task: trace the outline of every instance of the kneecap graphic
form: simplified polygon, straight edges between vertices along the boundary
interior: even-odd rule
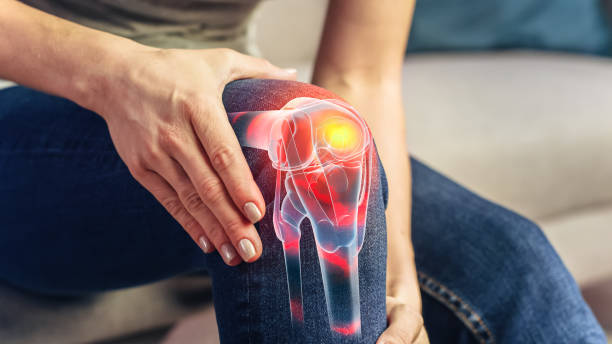
[[[266,150],[273,166],[277,171],[273,219],[276,236],[283,244],[289,293],[292,324],[303,322],[302,291],[300,260],[300,224],[306,217],[310,221],[315,237],[323,281],[330,326],[337,333],[348,336],[360,336],[361,322],[359,297],[358,254],[362,246],[364,237],[374,149],[370,132],[365,122],[352,107],[342,101],[331,99],[295,98],[279,110],[229,113],[229,119],[241,144],[248,147]]]

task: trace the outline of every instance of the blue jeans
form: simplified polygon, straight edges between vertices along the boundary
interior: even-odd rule
[[[301,251],[304,298],[304,328],[291,327],[282,247],[273,231],[270,204],[266,216],[257,226],[264,245],[263,255],[257,262],[228,268],[216,253],[205,255],[149,193],[134,180],[114,149],[104,121],[95,114],[67,100],[22,87],[14,87],[0,91],[0,277],[7,283],[41,293],[58,294],[90,293],[142,284],[193,271],[205,271],[212,276],[214,301],[222,343],[335,343],[344,341],[329,329],[323,289],[314,239],[309,224],[304,225]],[[481,198],[413,159],[413,211],[412,228],[425,322],[432,343],[606,343],[605,335],[582,298],[576,284],[549,243],[536,225],[514,213]],[[359,259],[359,276],[362,325],[362,343],[373,343],[386,326],[385,303],[386,238],[384,214],[388,187],[381,167],[370,198],[366,235]],[[229,84],[222,96],[227,112],[273,109],[298,96],[321,98],[334,97],[331,93],[311,85],[282,81],[243,80]],[[244,153],[267,203],[273,200],[274,171],[265,152],[245,148]]]

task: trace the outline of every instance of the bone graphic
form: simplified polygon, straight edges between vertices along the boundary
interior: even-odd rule
[[[300,324],[303,320],[302,293],[300,258],[300,224],[306,217],[310,221],[315,237],[323,281],[330,326],[335,332],[347,336],[360,336],[361,325],[360,314],[358,268],[358,255],[363,243],[373,155],[373,145],[368,127],[352,107],[339,100],[322,100],[311,98],[295,98],[279,110],[229,113],[228,116],[242,146],[266,150],[273,166],[277,170],[273,217],[276,236],[283,244],[286,268],[292,324]]]

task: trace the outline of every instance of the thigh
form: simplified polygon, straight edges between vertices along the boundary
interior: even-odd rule
[[[40,292],[66,294],[89,292],[137,285],[165,278],[183,272],[202,269],[205,263],[201,251],[149,193],[134,180],[114,149],[104,121],[99,116],[67,100],[22,87],[13,87],[0,92],[0,278],[16,285]]]
[[[227,267],[219,257],[212,257],[208,263],[209,272],[213,277],[213,290],[221,342],[234,343],[254,342],[259,343],[322,343],[343,342],[342,336],[330,331],[321,268],[312,229],[308,222],[301,224],[302,236],[300,243],[303,304],[303,327],[291,325],[290,306],[283,248],[274,231],[272,215],[276,173],[265,151],[246,149],[245,153],[256,181],[262,190],[267,206],[265,218],[256,225],[263,242],[263,253],[261,259],[251,264],[242,264],[234,268]],[[359,255],[358,268],[362,334],[360,342],[374,343],[386,326],[385,296],[386,248],[386,235],[384,214],[386,186],[380,165],[375,165],[367,215],[366,232],[363,247]],[[228,112],[272,110],[278,109],[291,100],[298,97],[308,97],[324,99],[337,97],[327,91],[311,85],[294,82],[267,80],[243,80],[228,84],[223,95],[224,104]]]
[[[423,296],[423,311],[426,325],[432,343],[606,343],[603,333],[583,299],[575,282],[538,226],[532,222],[504,208],[483,199],[413,159],[412,163],[413,181],[413,208],[412,231],[419,281]]]

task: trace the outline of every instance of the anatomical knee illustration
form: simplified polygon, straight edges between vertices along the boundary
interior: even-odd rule
[[[273,166],[277,171],[273,219],[276,236],[283,244],[286,267],[292,322],[303,322],[301,270],[300,263],[300,224],[306,217],[310,221],[315,237],[323,280],[330,325],[335,332],[349,336],[359,336],[361,327],[358,270],[358,254],[363,244],[374,148],[369,130],[365,123],[352,107],[339,100],[322,100],[311,98],[297,98],[290,101],[281,110],[229,113],[230,120],[242,146],[266,150]]]

